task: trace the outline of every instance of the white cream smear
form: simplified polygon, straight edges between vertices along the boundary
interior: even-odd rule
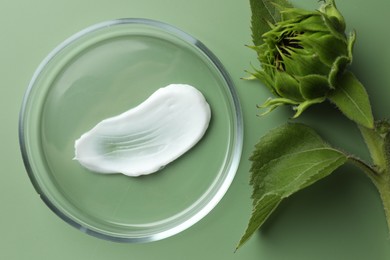
[[[100,173],[120,173],[130,176],[137,176],[150,174],[159,170],[182,155],[190,149],[202,138],[208,127],[211,115],[210,107],[201,92],[188,84],[171,84],[154,92],[151,96],[138,106],[116,116],[102,120],[98,124],[75,141],[75,160],[88,169]]]

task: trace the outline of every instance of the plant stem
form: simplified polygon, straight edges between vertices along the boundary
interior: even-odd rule
[[[349,162],[360,168],[363,172],[375,182],[379,174],[376,170],[365,162],[355,156],[349,155],[348,158]]]
[[[378,133],[377,128],[371,129],[361,126],[359,126],[360,131],[370,152],[374,167],[376,168],[379,173],[383,173],[387,170],[388,172],[388,159],[386,155],[386,144],[384,139],[381,135],[381,133]]]
[[[380,181],[378,182],[374,182],[380,194],[386,217],[387,225],[388,223],[389,233],[390,231],[390,187],[389,176],[389,172],[382,176],[386,178],[380,178]]]
[[[389,145],[387,140],[387,136],[390,132],[387,128],[385,132],[378,125],[373,129],[366,128],[360,125],[359,128],[367,146],[371,156],[373,163],[372,167],[366,164],[360,160],[355,158],[350,158],[350,161],[361,168],[371,179],[378,190],[380,194],[384,208],[387,222],[389,230],[390,232],[390,165],[389,167],[390,157],[388,151],[389,149]]]

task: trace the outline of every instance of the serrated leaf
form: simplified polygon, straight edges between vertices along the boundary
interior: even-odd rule
[[[326,143],[322,139],[314,130],[302,124],[287,124],[271,131],[262,138],[256,146],[251,158],[252,164],[251,170],[252,174],[250,183],[253,188],[253,211],[247,228],[239,243],[237,249],[241,246],[257,231],[279,204],[284,199],[304,188],[327,176],[347,161],[347,156],[343,153],[331,147]]]
[[[250,0],[250,4],[252,15],[251,20],[252,38],[254,45],[259,45],[263,42],[262,35],[270,29],[269,23],[274,24],[281,20],[281,15],[279,9],[275,6],[286,7],[293,7],[287,0]]]
[[[371,129],[374,127],[374,121],[372,113],[368,95],[364,87],[360,82],[351,72],[347,71],[343,75],[337,82],[336,89],[328,98],[338,107],[343,114],[356,123]]]

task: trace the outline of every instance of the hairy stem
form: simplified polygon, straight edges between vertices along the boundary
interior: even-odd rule
[[[348,161],[358,167],[369,177],[375,182],[379,175],[379,174],[373,167],[369,165],[365,162],[358,158],[350,155],[349,157],[348,155]]]
[[[387,171],[388,171],[388,165],[387,163],[389,158],[386,158],[386,145],[385,141],[381,135],[377,130],[376,128],[372,129],[361,126],[359,126],[360,131],[364,139],[370,153],[373,163],[373,167],[381,174]]]
[[[384,176],[378,180],[380,181],[374,182],[380,194],[386,217],[386,219],[388,226],[390,232],[390,180],[389,178],[390,172],[387,172]]]
[[[389,153],[386,151],[389,149],[386,135],[383,134],[383,130],[378,127],[371,129],[361,126],[359,128],[367,146],[371,156],[373,164],[374,165],[370,166],[355,158],[349,160],[355,164],[359,166],[371,179],[375,185],[379,192],[381,197],[385,212],[387,223],[390,232],[390,169],[389,165],[390,159]]]

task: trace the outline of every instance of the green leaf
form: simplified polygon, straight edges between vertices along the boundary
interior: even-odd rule
[[[341,152],[331,147],[321,139],[321,137],[312,129],[307,126],[300,124],[287,124],[271,131],[263,137],[256,146],[251,158],[252,164],[251,170],[252,174],[250,183],[253,188],[253,211],[246,231],[239,243],[237,249],[241,246],[257,231],[283,199],[312,184],[328,175],[347,161],[347,156]]]
[[[262,36],[265,32],[269,31],[270,27],[269,23],[274,24],[281,20],[281,15],[278,7],[276,6],[283,7],[293,7],[287,0],[250,0],[250,4],[252,15],[251,21],[252,37],[253,43],[256,45],[260,45],[263,41]]]
[[[368,95],[364,87],[358,80],[351,72],[347,71],[342,76],[337,82],[336,89],[328,98],[340,109],[342,113],[350,119],[358,124],[371,129],[374,127],[374,121],[372,113]]]

